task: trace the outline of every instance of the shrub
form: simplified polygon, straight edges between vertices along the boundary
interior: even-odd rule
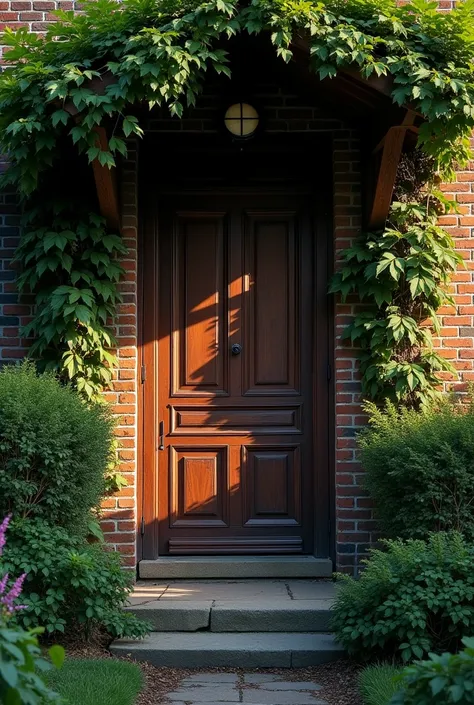
[[[148,631],[147,625],[122,608],[131,590],[131,576],[121,569],[119,555],[106,550],[102,544],[89,544],[79,537],[69,535],[62,527],[52,527],[41,519],[13,521],[8,544],[4,553],[5,566],[12,573],[26,572],[27,576],[23,588],[23,602],[29,608],[17,614],[17,621],[25,628],[44,626],[48,634],[67,631],[86,638],[94,628],[104,629],[112,638],[125,636],[132,637],[143,637]]]
[[[26,631],[12,623],[13,617],[26,607],[17,603],[20,596],[24,575],[16,579],[10,587],[9,582],[9,574],[4,572],[3,559],[0,568],[0,703],[7,705],[42,705],[59,701],[57,694],[48,688],[41,675],[45,671],[51,668],[51,662],[59,668],[64,660],[64,650],[58,646],[54,646],[49,649],[50,662],[43,658],[38,642],[37,635],[41,633],[41,629]],[[2,556],[6,541],[5,535],[11,517],[7,516],[0,525],[0,557]]]
[[[51,667],[51,663],[42,657],[37,635],[41,633],[42,629],[26,631],[15,625],[4,625],[0,624],[0,703],[15,705],[43,705],[59,701],[59,696],[48,687],[40,674]],[[51,647],[49,653],[52,660],[58,664],[62,659],[60,647]]]
[[[370,404],[366,405],[370,418],[370,427],[358,437],[362,453],[362,463],[366,473],[366,486],[374,500],[376,515],[383,533],[388,538],[426,538],[430,531],[460,530],[470,541],[474,539],[474,403],[466,409],[448,399],[439,406],[420,412],[404,409],[398,410],[389,402],[383,411]]]
[[[456,703],[467,705],[474,703],[474,638],[466,638],[462,640],[466,648],[458,654],[445,653],[441,655],[430,654],[429,659],[423,661],[419,661],[405,669],[400,679],[400,686],[404,687],[390,700],[390,705],[448,705]]]
[[[10,513],[17,517],[42,517],[52,524],[57,524],[77,532],[85,531],[90,509],[98,504],[104,491],[104,473],[109,459],[114,421],[105,405],[86,406],[72,389],[63,386],[50,374],[37,375],[33,366],[26,363],[19,366],[7,366],[0,371],[0,515]]]
[[[402,686],[394,680],[399,674],[401,670],[392,665],[382,663],[366,667],[360,674],[360,691],[364,705],[388,705],[392,697]]]
[[[465,634],[474,633],[474,549],[459,533],[433,533],[426,542],[419,540],[385,540],[386,551],[373,550],[360,579],[356,580],[347,576],[341,576],[342,584],[338,592],[333,610],[332,625],[338,639],[350,653],[362,657],[391,657],[395,654],[405,660],[420,658],[429,651],[456,650]]]

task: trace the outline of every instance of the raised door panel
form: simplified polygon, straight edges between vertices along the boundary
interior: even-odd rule
[[[301,463],[299,446],[262,446],[258,447],[244,446],[242,450],[242,476],[244,500],[244,525],[256,527],[297,526],[301,525]]]
[[[299,393],[299,300],[298,233],[295,213],[280,213],[247,213],[244,220],[245,236],[244,240],[246,292],[244,304],[245,336],[245,395],[293,395]]]
[[[172,369],[172,391],[174,396],[211,396],[227,394],[227,338],[226,321],[227,317],[226,268],[227,236],[225,214],[221,213],[212,214],[206,213],[188,214],[180,213],[175,222],[173,281],[173,321],[171,359]]]
[[[185,447],[170,447],[170,502],[171,508],[170,527],[187,526],[191,527],[228,526],[228,471],[227,448]]]
[[[302,423],[302,403],[275,406],[260,406],[242,407],[222,405],[218,407],[192,405],[172,405],[171,410],[171,435],[271,435],[292,434],[301,433]]]

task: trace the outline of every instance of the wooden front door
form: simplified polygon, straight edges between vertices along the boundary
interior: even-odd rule
[[[318,287],[314,213],[310,210],[308,197],[214,195],[164,199],[156,204],[158,230],[156,248],[158,277],[144,289],[145,328],[156,341],[155,368],[145,410],[145,436],[156,449],[156,525],[158,554],[313,553],[315,528],[325,534],[328,516],[327,477],[327,447],[318,448],[318,422],[323,440],[327,421],[323,404],[314,404],[315,389],[325,396],[314,379],[327,370],[327,340],[316,340],[324,354],[314,355],[318,320],[315,310]],[[145,455],[145,491],[151,491],[154,461],[150,454]],[[319,405],[324,410],[318,420]],[[145,313],[156,309],[156,316]]]

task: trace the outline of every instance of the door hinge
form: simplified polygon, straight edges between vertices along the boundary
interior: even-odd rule
[[[145,521],[143,516],[142,515],[140,526],[140,533],[142,537],[145,533]]]
[[[146,367],[147,366],[143,365],[141,367],[141,383],[143,384],[146,380]]]
[[[328,363],[327,366],[327,379],[329,382],[332,378],[332,369],[331,364]]]

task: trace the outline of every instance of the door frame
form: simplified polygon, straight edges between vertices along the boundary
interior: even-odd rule
[[[300,134],[274,134],[267,142],[270,149],[290,149],[298,144],[317,155],[318,177],[308,195],[312,197],[314,205],[313,231],[315,236],[313,271],[316,277],[316,285],[313,289],[313,310],[315,314],[313,333],[313,444],[318,451],[318,465],[323,464],[327,472],[313,472],[314,509],[322,518],[314,523],[314,547],[327,547],[318,556],[335,560],[335,375],[334,298],[328,294],[328,284],[334,268],[333,171],[333,135]],[[158,331],[158,298],[145,299],[146,291],[158,289],[158,213],[153,207],[153,189],[161,189],[156,167],[163,159],[163,138],[171,152],[176,137],[167,134],[161,138],[151,134],[140,146],[138,182],[138,269],[137,304],[138,341],[137,370],[137,466],[136,485],[137,507],[137,560],[158,558],[158,519],[156,510],[158,494],[158,471],[157,428],[158,421],[157,394],[158,347],[157,340],[147,338],[148,331]],[[191,138],[202,143],[210,138],[195,133]],[[259,191],[252,191],[253,195],[276,194],[270,189]],[[174,189],[173,194],[196,195],[196,190],[185,192]],[[193,145],[188,136],[182,134],[177,140]],[[326,339],[327,345],[322,346],[317,344],[320,339]],[[145,463],[149,469],[145,473]]]

